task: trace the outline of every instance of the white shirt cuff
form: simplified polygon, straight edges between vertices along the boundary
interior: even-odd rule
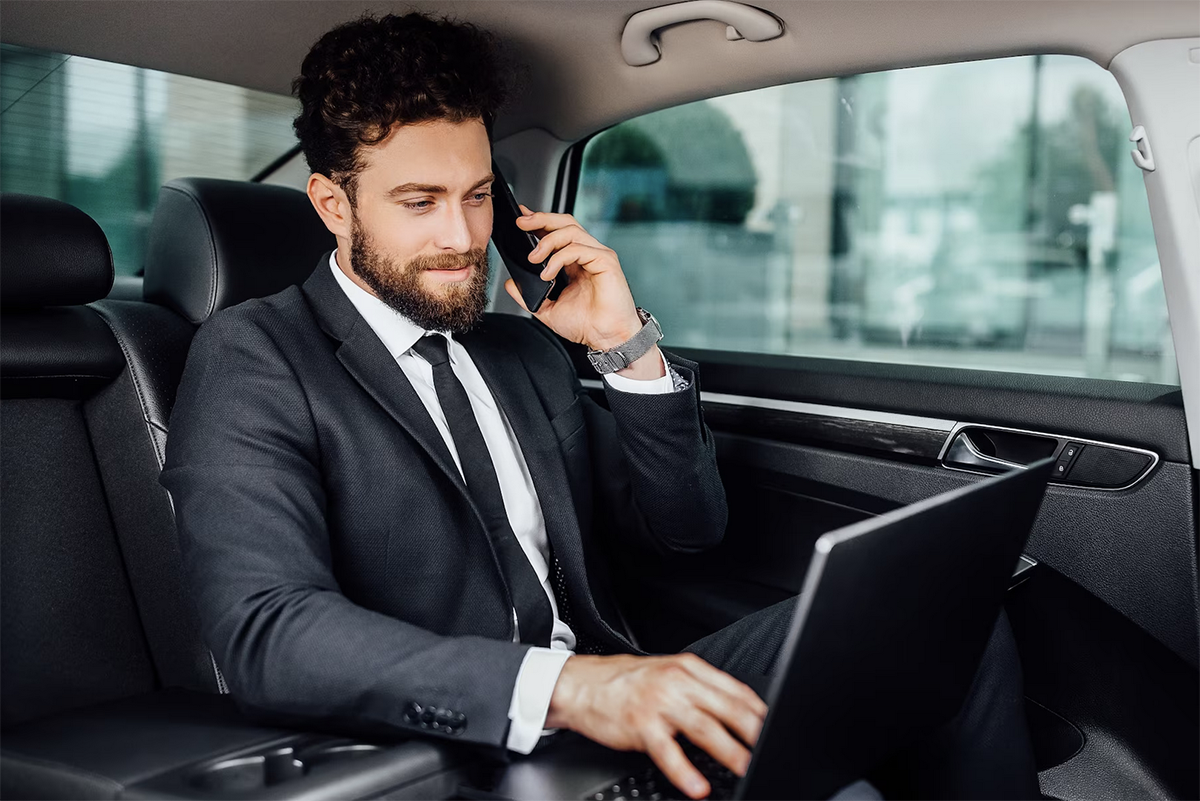
[[[662,377],[651,379],[634,379],[612,373],[607,373],[602,376],[613,389],[633,394],[667,394],[675,391],[675,387],[671,369],[664,355],[660,352],[665,373]]]
[[[519,670],[508,714],[511,723],[506,744],[508,749],[523,754],[529,754],[545,732],[544,728],[550,702],[560,673],[567,659],[573,655],[572,651],[537,647],[532,647],[527,651]]]

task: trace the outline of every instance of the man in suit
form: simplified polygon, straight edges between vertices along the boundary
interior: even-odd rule
[[[547,728],[570,728],[611,747],[646,751],[680,789],[697,798],[710,789],[674,739],[681,733],[736,772],[744,771],[767,709],[757,695],[729,673],[768,673],[791,618],[791,601],[758,613],[674,656],[645,656],[624,635],[608,583],[600,540],[628,550],[696,551],[721,541],[727,514],[712,441],[699,410],[696,365],[658,350],[656,323],[636,307],[616,256],[566,215],[527,212],[518,225],[542,238],[530,262],[548,261],[544,278],[565,270],[571,283],[532,320],[485,314],[492,212],[491,123],[503,93],[490,38],[471,27],[410,15],[358,20],[327,33],[309,52],[295,86],[303,107],[295,125],[310,168],[308,196],[339,244],[303,285],[219,313],[197,333],[175,407],[163,481],[175,503],[186,571],[208,643],[242,708],[277,720],[414,732],[528,754]],[[1023,776],[998,790],[1004,796],[1028,791],[1032,769],[1020,714],[1020,685],[1006,628],[993,637],[994,666],[965,709],[988,711],[949,733],[960,773]],[[572,363],[554,333],[600,354],[610,411],[603,410],[582,392]],[[975,794],[956,779],[942,789],[950,795]],[[505,289],[521,304],[511,279]]]

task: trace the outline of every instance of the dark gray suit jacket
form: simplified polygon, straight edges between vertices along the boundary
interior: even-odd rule
[[[174,408],[162,482],[174,500],[187,580],[197,605],[205,638],[241,707],[252,715],[280,721],[370,731],[414,731],[503,748],[509,701],[525,650],[512,641],[511,602],[483,524],[444,442],[406,376],[342,291],[324,258],[306,284],[220,312],[197,333]],[[541,501],[550,543],[564,571],[574,627],[616,651],[636,651],[619,632],[597,537],[617,538],[616,547],[695,551],[719,542],[727,518],[711,435],[701,419],[693,364],[670,357],[691,389],[662,396],[608,392],[610,414],[584,395],[565,349],[542,325],[514,316],[490,315],[477,329],[461,338],[518,437]]]

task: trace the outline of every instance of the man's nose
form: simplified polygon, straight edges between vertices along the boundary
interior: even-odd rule
[[[440,249],[449,250],[459,253],[467,252],[473,245],[471,233],[464,208],[460,205],[450,204],[447,208],[447,213],[439,232],[439,240],[436,244]]]

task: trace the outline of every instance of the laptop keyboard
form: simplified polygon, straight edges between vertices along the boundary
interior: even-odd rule
[[[664,801],[668,799],[685,799],[689,797],[674,786],[657,767],[651,766],[642,772],[622,778],[588,796],[586,801]],[[680,740],[681,745],[687,757],[705,777],[712,786],[708,799],[732,799],[738,783],[739,777],[701,749],[685,740]]]

